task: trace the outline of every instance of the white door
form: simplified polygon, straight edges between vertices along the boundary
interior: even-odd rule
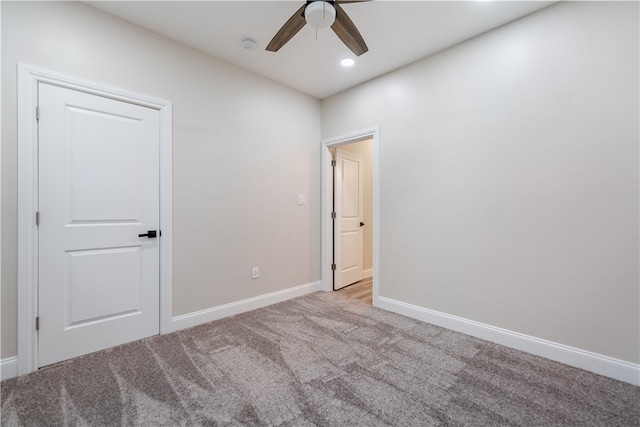
[[[39,87],[39,260],[39,367],[159,333],[159,239],[140,235],[152,230],[159,232],[159,144],[160,116],[157,110],[82,92],[41,83]]]
[[[336,220],[334,222],[334,238],[335,252],[334,261],[336,265],[334,277],[334,289],[339,289],[361,280],[363,275],[363,188],[363,157],[357,153],[353,153],[344,149],[336,148],[335,190],[334,188]]]

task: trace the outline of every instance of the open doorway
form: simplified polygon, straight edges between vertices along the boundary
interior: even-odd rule
[[[340,292],[347,296],[358,299],[369,304],[377,305],[378,236],[376,232],[378,227],[378,144],[378,128],[369,130],[323,142],[323,187],[322,274],[323,290]]]

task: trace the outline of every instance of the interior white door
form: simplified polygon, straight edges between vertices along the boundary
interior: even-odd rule
[[[159,148],[160,116],[157,110],[57,86],[40,83],[39,88],[39,238],[39,304],[38,365],[43,366],[159,333],[159,239],[140,235],[152,230],[159,232]]]
[[[336,159],[335,182],[334,190],[336,219],[334,223],[334,245],[335,249],[334,262],[336,266],[334,277],[334,289],[339,289],[361,280],[363,275],[363,193],[364,189],[363,178],[363,157],[359,154],[348,151],[342,148],[336,148]]]

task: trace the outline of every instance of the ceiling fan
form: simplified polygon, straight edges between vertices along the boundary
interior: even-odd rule
[[[266,48],[267,51],[276,52],[283,46],[308,23],[317,28],[322,28],[330,26],[338,37],[355,55],[359,56],[368,51],[366,43],[353,22],[348,16],[340,4],[363,2],[369,0],[309,0],[295,12],[276,34]]]

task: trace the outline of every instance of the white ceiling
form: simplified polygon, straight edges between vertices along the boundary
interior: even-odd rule
[[[321,99],[381,75],[552,4],[554,1],[412,1],[382,0],[342,5],[361,33],[369,48],[368,52],[356,58],[329,28],[318,30],[307,25],[278,52],[268,52],[264,48],[279,29],[305,1],[237,1],[100,1],[87,3],[94,7],[244,68]],[[257,49],[250,51],[243,48],[241,40],[252,37],[257,43]],[[357,60],[352,68],[343,68],[338,62],[347,56]]]

